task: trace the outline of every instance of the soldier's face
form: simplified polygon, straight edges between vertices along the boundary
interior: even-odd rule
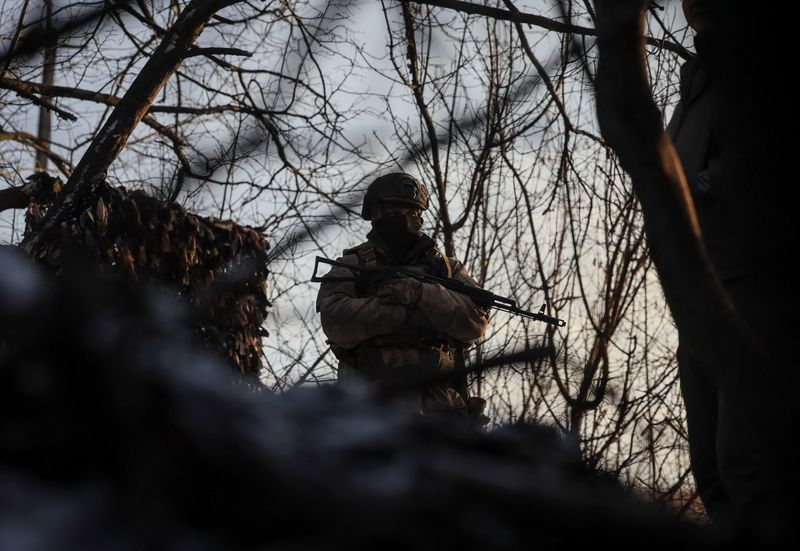
[[[422,229],[421,209],[401,203],[383,203],[375,208],[372,214],[372,224],[374,228],[386,237],[391,236],[399,237],[404,236],[418,236]]]

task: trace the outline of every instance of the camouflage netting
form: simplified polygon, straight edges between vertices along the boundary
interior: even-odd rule
[[[220,351],[243,376],[257,378],[262,368],[261,337],[268,335],[263,326],[269,304],[266,296],[267,256],[268,244],[263,234],[252,228],[191,214],[177,204],[158,201],[142,192],[113,187],[100,180],[78,212],[80,216],[61,226],[61,231],[48,236],[26,252],[58,273],[68,254],[77,251],[108,272],[129,281],[153,283],[163,288],[173,289],[186,299],[194,311],[195,332],[209,348]],[[60,181],[45,175],[37,175],[26,190],[32,199],[26,217],[26,235],[36,233],[61,186]]]

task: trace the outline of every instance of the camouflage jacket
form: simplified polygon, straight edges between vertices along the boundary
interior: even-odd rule
[[[413,347],[415,343],[436,342],[467,344],[482,338],[488,322],[488,313],[467,297],[436,284],[422,283],[422,292],[416,305],[387,304],[375,296],[382,283],[366,284],[359,282],[334,282],[322,284],[317,299],[317,310],[320,314],[323,330],[331,343],[339,349],[351,350],[362,345]],[[405,269],[442,277],[451,277],[472,285],[477,285],[466,272],[462,263],[441,253],[431,238],[422,234],[419,241],[399,262]],[[345,251],[339,261],[376,270],[392,263],[388,253],[374,233],[369,233],[367,242]],[[329,275],[338,277],[356,275],[343,268],[334,268]]]

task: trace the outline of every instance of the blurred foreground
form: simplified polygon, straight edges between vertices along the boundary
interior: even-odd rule
[[[228,368],[197,345],[186,321],[188,312],[169,294],[106,279],[76,267],[57,280],[31,265],[17,250],[0,248],[0,546],[3,550],[136,549],[548,549],[586,545],[613,545],[617,548],[704,549],[724,546],[709,530],[681,522],[630,495],[613,480],[583,467],[576,443],[541,425],[515,425],[484,433],[465,427],[430,422],[374,400],[361,387],[301,389],[278,396],[231,384]]]

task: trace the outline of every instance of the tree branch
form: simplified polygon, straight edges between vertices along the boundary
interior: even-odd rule
[[[32,54],[41,48],[57,45],[63,36],[96,22],[111,13],[115,12],[131,0],[116,0],[112,2],[103,2],[100,8],[77,17],[67,20],[60,25],[50,26],[44,21],[32,28],[21,39],[15,40],[10,44],[8,49],[0,54],[0,62],[5,68],[15,58]]]
[[[65,97],[109,105],[116,107],[121,100],[118,96],[79,88],[53,85],[47,86],[40,83],[0,77],[0,88],[11,90],[28,99],[38,104],[44,101],[33,94],[48,97]],[[274,111],[230,103],[229,104],[195,107],[179,105],[153,105],[148,108],[148,113],[162,113],[200,115],[213,114],[228,112],[243,113],[254,115],[271,115]],[[142,121],[156,129],[161,125],[150,118],[146,117]],[[76,120],[74,116],[68,113],[72,120]]]
[[[41,140],[35,136],[25,132],[10,132],[0,131],[0,141],[16,141],[30,146],[38,152],[43,152],[58,168],[65,176],[69,176],[72,172],[73,168],[71,164],[68,160],[53,152],[50,148],[50,144]]]
[[[247,57],[252,57],[253,53],[248,51],[236,48],[212,47],[204,48],[195,47],[191,48],[186,57],[204,56],[211,55],[229,55]]]
[[[52,111],[57,114],[60,118],[71,121],[77,121],[77,117],[73,114],[69,112],[59,108],[50,102],[42,98],[38,97],[34,94],[33,86],[19,86],[15,84],[23,82],[15,79],[0,77],[0,87],[14,91],[21,97],[30,101],[34,104]],[[36,86],[44,86],[37,83]]]
[[[551,31],[583,36],[598,36],[597,29],[580,26],[555,20],[542,16],[521,12],[515,13],[511,11],[459,0],[401,0],[405,2],[413,1],[414,3],[440,7],[468,14],[481,15],[494,19],[522,23],[539,27]],[[652,37],[645,37],[646,43],[672,52],[684,59],[689,59],[691,55],[686,48],[679,44],[665,40]]]

